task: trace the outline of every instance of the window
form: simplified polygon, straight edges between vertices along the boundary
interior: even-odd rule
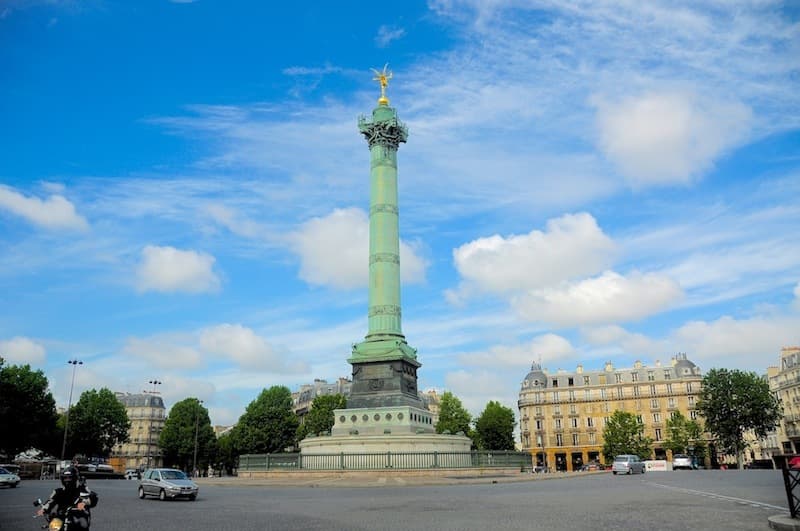
[[[576,404],[570,404],[570,414],[577,414]]]
[[[603,424],[604,426],[608,424],[609,421],[609,417],[604,417],[603,420]]]
[[[578,446],[579,444],[579,434],[575,433],[573,433],[572,436],[572,442],[573,446]]]
[[[563,441],[562,434],[556,434],[556,446],[560,446],[559,447],[563,446]]]
[[[558,402],[560,401],[559,394],[558,390],[557,392],[556,390],[554,393],[553,391],[553,401],[557,403]]]
[[[586,389],[584,395],[585,393],[585,400],[590,400],[591,398],[591,391],[588,389]]]
[[[562,421],[559,417],[558,419],[555,419],[555,428],[558,429],[562,429]]]
[[[542,437],[541,435],[537,435],[536,440],[537,446],[543,446],[542,441]]]
[[[660,422],[661,420],[661,416],[660,412],[657,412],[653,413],[653,421],[656,422]]]
[[[643,419],[642,415],[638,415],[636,416],[638,424],[643,424]]]
[[[656,428],[655,431],[655,440],[658,441],[662,440],[662,431],[660,428]]]
[[[556,388],[557,386],[558,388],[558,379],[553,379],[552,382],[552,387]]]
[[[574,401],[575,399],[575,394],[573,390],[569,390],[569,399],[570,401]]]
[[[616,373],[615,375],[615,379],[616,383],[621,383],[622,381],[622,376],[620,373]]]
[[[536,420],[536,428],[537,430],[541,430],[542,428],[542,421],[540,420]]]
[[[554,408],[554,415],[561,415],[561,410],[560,405],[555,405]]]
[[[599,374],[598,379],[600,385],[604,385],[607,383],[606,380],[606,375],[600,375]]]
[[[649,387],[651,396],[655,396],[656,394],[656,386],[653,384],[652,383]]]
[[[658,408],[659,406],[659,401],[656,399],[652,399],[651,402],[651,408]]]
[[[698,415],[696,410],[690,410],[690,417],[692,420],[696,420]]]
[[[647,375],[648,377],[648,381],[654,381],[654,372],[652,371],[648,371]]]
[[[693,384],[692,382],[688,382],[687,381],[686,386],[687,393],[692,393],[693,391]]]
[[[693,396],[688,396],[687,399],[688,399],[688,403],[690,407],[694,407],[695,403],[695,397]]]
[[[671,397],[668,400],[668,407],[670,408],[674,408],[675,406],[675,399]]]
[[[572,386],[574,385],[574,381],[573,377],[569,377],[568,380],[568,386]]]
[[[622,399],[624,396],[623,388],[622,387],[618,387],[617,390],[617,398]]]
[[[573,428],[577,428],[578,426],[578,419],[577,417],[573,417],[571,420],[571,424]]]
[[[636,403],[636,408],[637,410],[641,410],[642,408],[642,402],[641,400],[637,400]]]
[[[640,396],[640,386],[634,386],[633,390],[634,392],[634,396]]]
[[[600,391],[600,398],[602,399],[606,399],[606,390],[605,388],[601,388]]]
[[[664,379],[666,380],[670,380],[671,378],[671,370],[668,369],[664,371]]]
[[[610,407],[608,402],[604,402],[603,405],[603,411],[606,412],[610,412]]]
[[[594,432],[590,432],[588,435],[589,443],[592,444],[596,444],[596,435]]]
[[[638,372],[632,372],[631,375],[631,381],[636,382],[638,381]]]
[[[666,385],[667,393],[669,394],[673,394],[673,387],[671,383],[669,383]]]
[[[542,409],[540,406],[536,406],[538,407],[535,407],[535,413],[537,416],[541,416],[542,414]]]
[[[591,417],[587,417],[587,427],[591,428],[594,426],[593,422],[593,418]]]
[[[540,392],[536,392],[534,395],[534,402],[537,403],[541,403],[541,394]]]
[[[583,379],[584,385],[590,385],[590,377],[588,376],[584,376]]]

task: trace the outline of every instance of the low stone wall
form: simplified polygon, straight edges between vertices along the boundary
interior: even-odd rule
[[[376,478],[390,475],[394,477],[440,477],[445,476],[455,478],[486,477],[508,477],[519,476],[521,473],[519,469],[484,467],[486,468],[454,469],[441,468],[435,469],[410,469],[354,470],[346,471],[330,470],[324,471],[296,469],[289,470],[243,471],[238,472],[238,478],[245,479],[279,479],[296,480],[300,478],[307,479],[340,478]]]

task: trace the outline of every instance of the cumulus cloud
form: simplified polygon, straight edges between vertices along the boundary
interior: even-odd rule
[[[43,346],[26,337],[15,337],[8,340],[0,340],[0,356],[5,360],[7,364],[17,364],[21,365],[28,364],[34,365],[41,364],[46,360],[46,351]]]
[[[616,102],[595,98],[600,148],[634,186],[663,185],[686,183],[709,168],[725,151],[735,146],[749,130],[751,110],[741,103],[712,100],[687,92],[654,92]]]
[[[144,361],[147,365],[164,369],[186,369],[197,368],[203,363],[199,352],[191,346],[184,344],[180,341],[168,336],[145,338],[128,338],[122,350],[123,355]]]
[[[137,287],[140,292],[154,291],[159,292],[175,292],[198,293],[217,291],[220,287],[220,280],[213,270],[215,258],[210,255],[189,250],[181,250],[168,246],[163,247],[148,245],[142,251],[142,259],[137,271]]]
[[[349,289],[366,286],[368,282],[369,222],[365,213],[358,208],[335,209],[329,216],[314,218],[303,224],[299,230],[290,236],[292,247],[301,259],[300,277],[309,284],[324,285],[340,289]],[[416,253],[413,246],[401,240],[400,244],[401,280],[405,283],[424,282],[426,261]]]
[[[598,226],[594,218],[588,213],[566,214],[559,218],[549,220],[545,232],[534,230],[525,235],[513,235],[506,238],[498,235],[478,239],[461,246],[453,251],[455,265],[459,273],[468,283],[482,290],[497,294],[503,294],[529,289],[535,289],[601,271],[609,264],[615,250],[615,244]]]
[[[4,210],[21,217],[33,224],[51,230],[87,230],[89,226],[86,220],[76,212],[75,206],[68,200],[61,195],[55,194],[51,195],[44,200],[34,197],[27,197],[9,187],[0,185],[0,210]]]
[[[638,320],[662,310],[682,298],[683,293],[679,285],[672,279],[662,274],[633,272],[627,277],[612,271],[606,271],[600,276],[572,283],[564,283],[556,287],[533,290],[513,296],[511,302],[513,307],[525,318],[561,326],[586,325]]]
[[[446,388],[461,399],[463,406],[475,417],[481,413],[489,401],[494,400],[511,409],[516,414],[518,410],[517,405],[519,385],[509,386],[510,376],[487,369],[475,371],[457,370],[446,374],[444,379]],[[520,382],[526,373],[522,373],[516,378]]]
[[[528,343],[509,346],[505,345],[497,345],[484,352],[467,354],[460,356],[460,360],[464,365],[493,366],[502,365],[512,367],[525,367],[540,359],[544,361],[557,360],[575,353],[575,349],[568,340],[556,334],[548,333],[536,337]]]
[[[596,346],[618,346],[623,352],[635,355],[639,355],[643,358],[650,357],[653,352],[662,352],[666,350],[666,345],[663,341],[659,341],[642,334],[631,332],[618,325],[607,325],[609,326],[590,327],[581,329],[581,336],[588,344]]]
[[[224,356],[235,362],[243,369],[265,371],[276,373],[289,373],[308,372],[307,363],[300,361],[293,361],[287,364],[287,356],[277,352],[273,346],[251,329],[238,324],[222,324],[202,330],[199,339],[201,348],[207,352]]]
[[[205,209],[207,213],[215,222],[229,230],[231,233],[248,238],[254,238],[266,236],[266,229],[257,223],[243,217],[236,211],[226,206],[219,204],[209,204]]]

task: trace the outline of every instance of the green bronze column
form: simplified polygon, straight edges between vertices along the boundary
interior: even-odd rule
[[[368,333],[363,341],[354,345],[349,361],[353,366],[353,388],[348,407],[373,407],[379,405],[417,405],[416,370],[420,365],[416,360],[416,350],[408,345],[402,332],[401,322],[398,189],[397,184],[397,151],[400,143],[405,143],[408,135],[405,125],[399,121],[395,108],[390,107],[385,90],[391,75],[384,67],[383,73],[376,71],[375,80],[380,82],[381,96],[371,118],[359,117],[358,128],[367,141],[370,152],[370,231]]]

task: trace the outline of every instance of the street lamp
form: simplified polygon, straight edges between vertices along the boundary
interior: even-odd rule
[[[195,436],[194,441],[193,469],[193,474],[197,477],[197,462],[198,440],[199,418],[200,411],[202,407],[203,400],[198,400],[198,406],[196,410]]]
[[[71,383],[69,395],[68,406],[66,411],[64,435],[63,439],[61,455],[61,460],[63,461],[65,457],[66,443],[68,434],[70,410],[71,408],[71,403],[74,385],[75,375],[77,365],[81,365],[84,363],[81,361],[76,359],[68,360],[68,364],[73,366]]]
[[[147,453],[146,460],[147,468],[150,468],[150,463],[152,451],[152,434],[154,410],[153,403],[153,397],[149,401],[149,410],[150,408],[149,416],[150,418],[148,430]],[[155,379],[147,381],[153,386],[153,391],[143,391],[156,396],[158,392],[155,387],[162,384],[162,382]]]

